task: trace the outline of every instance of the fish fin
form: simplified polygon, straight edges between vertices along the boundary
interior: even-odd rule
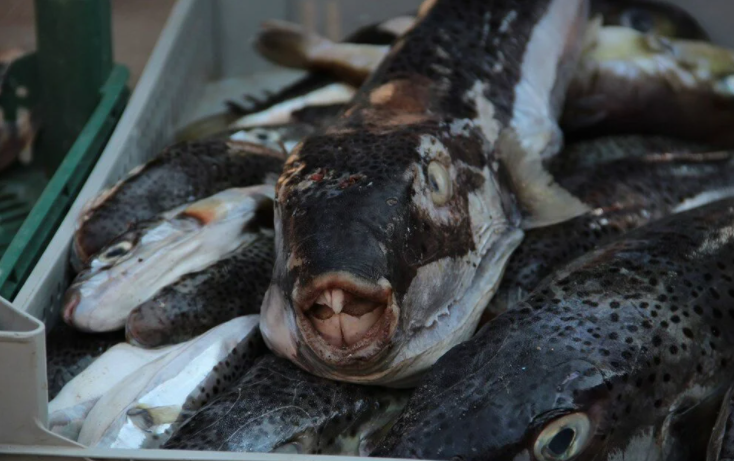
[[[299,25],[285,21],[272,20],[264,22],[254,41],[254,47],[262,56],[273,63],[287,67],[301,69],[308,69],[312,63],[312,54],[314,49],[331,43],[328,39],[307,31]]]
[[[169,405],[158,407],[147,407],[137,406],[130,408],[127,412],[128,418],[139,428],[144,429],[165,424],[170,424],[177,421],[182,411],[181,405]]]
[[[543,166],[541,157],[530,153],[523,149],[515,131],[511,129],[505,129],[499,136],[496,147],[498,153],[511,178],[516,196],[523,212],[522,223],[522,229],[529,229],[548,226],[568,220],[590,211],[590,208],[569,192],[556,183],[552,176]]]
[[[732,399],[734,396],[734,385],[728,389],[723,399],[714,425],[709,440],[706,456],[706,461],[725,461],[734,460],[734,412],[731,411],[734,409],[734,402]]]
[[[184,127],[175,134],[175,138],[176,142],[190,141],[194,141],[206,138],[220,133],[226,130],[233,121],[240,117],[232,112],[221,112],[195,121]]]

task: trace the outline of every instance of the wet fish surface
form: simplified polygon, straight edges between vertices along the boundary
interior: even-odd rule
[[[731,146],[733,142],[730,127],[734,118],[734,51],[705,42],[671,38],[641,33],[633,29],[621,27],[600,27],[596,33],[589,33],[589,42],[568,89],[561,125],[569,137],[594,137],[606,134],[648,134],[669,135],[696,141]]]
[[[562,135],[555,121],[563,98],[563,90],[576,61],[586,23],[586,2],[535,1],[527,8],[510,1],[439,1],[425,4],[417,24],[400,39],[343,113],[330,127],[307,138],[292,151],[277,185],[276,218],[276,257],[273,280],[263,303],[261,328],[269,348],[314,373],[333,379],[376,384],[407,385],[450,347],[472,335],[484,306],[496,287],[509,255],[522,240],[522,228],[539,227],[569,219],[587,210],[580,201],[551,181],[540,160],[552,157],[559,149]]]
[[[608,135],[586,140],[581,140],[568,143],[559,155],[551,159],[546,166],[555,178],[577,173],[579,169],[588,168],[594,168],[600,165],[618,160],[639,158],[653,154],[686,154],[703,153],[715,151],[715,147],[709,144],[683,140],[676,137],[648,135]]]
[[[560,184],[576,195],[593,210],[589,213],[556,225],[528,231],[522,244],[511,257],[499,288],[489,305],[488,316],[496,316],[529,293],[548,275],[561,265],[630,230],[670,214],[734,195],[734,152],[712,152],[708,154],[650,154],[646,157],[624,159],[601,164],[595,168],[583,168],[570,175],[557,177]]]
[[[169,440],[163,448],[176,449],[248,452],[268,452],[312,454],[368,455],[407,402],[408,391],[370,387],[332,381],[317,377],[301,370],[286,360],[267,354],[257,362],[230,390],[198,411]]]
[[[269,284],[274,258],[274,248],[273,233],[262,233],[252,242],[248,242],[230,256],[197,273],[185,275],[175,283],[165,288],[148,301],[135,308],[126,319],[126,337],[131,343],[146,347],[155,347],[182,342],[201,334],[215,326],[242,315],[259,314],[264,294]]]
[[[46,366],[49,400],[53,400],[62,388],[72,379],[84,370],[98,357],[114,345],[125,341],[124,335],[120,332],[113,332],[106,334],[88,334],[77,330],[67,325],[63,322],[58,322],[46,337],[47,362]]]
[[[111,188],[103,192],[86,206],[79,219],[73,242],[73,262],[78,269],[105,246],[136,223],[152,219],[162,213],[184,204],[196,201],[233,187],[244,187],[271,182],[280,174],[285,154],[255,144],[232,141],[204,141],[178,143],[166,149],[152,160],[135,169]]]
[[[67,383],[49,403],[48,408],[49,413],[48,424],[49,430],[72,440],[77,440],[85,419],[96,403],[103,395],[132,373],[136,372],[139,368],[165,355],[178,346],[166,347],[155,349],[144,349],[122,342],[110,348],[93,361],[83,370]]]
[[[539,286],[529,297],[485,326],[475,337],[451,350],[436,363],[375,455],[432,459],[560,460],[676,460],[701,459],[705,449],[696,452],[695,439],[707,441],[713,422],[678,431],[712,402],[717,408],[734,375],[734,335],[731,296],[734,290],[734,201],[728,199],[668,217],[638,229],[571,262]]]
[[[96,332],[111,331],[124,328],[127,317],[134,308],[155,296],[159,291],[175,283],[185,275],[202,271],[222,260],[230,257],[232,253],[259,239],[261,230],[273,229],[273,185],[261,185],[242,188],[231,188],[196,202],[169,210],[158,219],[142,223],[114,240],[94,257],[87,268],[79,273],[65,295],[63,310],[63,321],[83,331]]]
[[[633,29],[643,33],[649,33],[666,37],[692,40],[709,41],[709,36],[705,30],[689,12],[682,8],[669,2],[642,0],[601,0],[591,2],[591,15],[601,15],[603,19],[603,24],[607,26],[621,26]]]
[[[172,351],[135,371],[102,396],[95,404],[82,426],[78,441],[87,446],[115,448],[158,448],[181,423],[183,413],[195,411],[225,389],[252,365],[254,361],[265,349],[258,328],[258,315],[235,318],[186,343],[174,347]]]

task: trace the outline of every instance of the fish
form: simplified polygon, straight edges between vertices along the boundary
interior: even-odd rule
[[[396,418],[407,401],[410,391],[364,386],[327,380],[303,371],[285,359],[267,353],[234,384],[231,389],[196,412],[182,425],[164,445],[163,449],[251,452],[269,452],[293,454],[331,454],[365,456],[370,453]]]
[[[706,454],[706,461],[729,461],[734,460],[734,429],[734,400],[732,400],[734,393],[734,386],[727,391],[722,400],[714,427],[713,427]]]
[[[699,142],[688,141],[669,136],[641,135],[608,135],[589,139],[573,141],[565,144],[561,153],[549,160],[547,167],[554,177],[577,173],[579,169],[590,168],[618,160],[644,157],[653,154],[682,154],[705,153],[715,151],[717,146]]]
[[[590,3],[595,19],[586,36],[582,59],[565,96],[566,102],[560,124],[569,137],[577,140],[612,134],[652,134],[685,137],[693,141],[716,143],[723,147],[731,147],[734,137],[727,128],[732,123],[734,88],[734,52],[709,43],[708,38],[692,16],[683,10],[671,5],[654,2],[621,2],[598,1]],[[270,23],[262,34],[268,39],[258,47],[263,56],[275,63],[306,69],[318,68],[353,84],[364,82],[389,51],[391,47],[365,44],[357,46],[332,42],[295,24],[279,21]]]
[[[69,326],[63,322],[56,322],[55,326],[51,329],[46,338],[46,367],[48,390],[48,398],[52,401],[66,384],[85,369],[97,358],[110,348],[117,344],[125,341],[125,336],[120,332],[113,332],[105,334],[89,334],[81,332]]]
[[[215,263],[202,271],[185,275],[173,284],[164,288],[150,299],[132,310],[126,320],[125,329],[128,342],[143,347],[155,347],[182,342],[201,334],[215,326],[242,315],[259,314],[264,294],[269,284],[274,260],[274,241],[272,232],[261,232],[254,241],[245,243],[229,256]]]
[[[603,26],[621,26],[633,29],[643,33],[649,33],[660,36],[692,40],[710,41],[710,37],[694,16],[684,9],[672,3],[646,0],[603,0],[591,2],[591,16],[600,15],[603,19]]]
[[[317,89],[300,97],[284,101],[276,104],[263,111],[249,114],[242,117],[230,124],[230,128],[248,128],[262,126],[285,124],[294,121],[293,117],[293,113],[306,107],[321,106],[331,106],[348,102],[355,95],[355,89],[351,86],[340,82],[336,82]]]
[[[48,428],[53,432],[76,442],[85,419],[97,401],[117,384],[146,364],[151,362],[174,350],[176,346],[166,347],[155,349],[144,349],[122,342],[111,347],[95,359],[67,383],[63,387],[49,403],[48,407],[49,419]],[[90,340],[91,345],[95,343]]]
[[[295,121],[300,118],[296,112],[314,109],[320,112],[322,107],[328,111],[330,107],[342,107],[354,92],[346,89],[340,93],[331,93],[331,99],[323,99],[324,93],[320,93],[321,97],[316,100],[314,106],[305,106],[304,98],[314,99],[310,94],[325,87],[339,82],[326,72],[314,71],[307,74],[274,93],[267,91],[262,95],[247,94],[239,98],[225,101],[226,110],[193,122],[180,130],[176,137],[179,141],[200,139],[227,131],[228,127],[240,118],[251,115],[259,113],[256,117],[272,125],[278,116],[280,120],[288,119],[288,111],[295,109],[289,118]],[[342,43],[357,45],[361,44],[386,45],[390,44],[412,19],[410,16],[397,16],[384,21],[362,27],[347,36]],[[256,49],[263,45],[258,45],[258,35],[254,40]],[[271,22],[270,27],[274,26]]]
[[[285,154],[256,144],[233,141],[199,141],[178,143],[167,148],[150,161],[133,169],[128,175],[87,203],[79,216],[72,242],[72,264],[78,271],[89,262],[89,258],[137,223],[153,219],[160,214],[179,206],[199,200],[229,188],[242,187],[273,183],[282,170]]]
[[[261,56],[274,63],[288,68],[304,69],[311,72],[324,72],[333,73],[336,78],[355,87],[360,86],[365,79],[379,64],[390,49],[390,45],[359,44],[346,42],[336,43],[293,23],[279,20],[271,20],[263,23],[254,41],[255,48]],[[406,22],[407,28],[413,26],[410,19]]]
[[[212,329],[200,336],[180,345],[162,357],[141,367],[107,392],[97,401],[85,420],[78,438],[79,443],[89,447],[106,448],[159,448],[184,420],[185,415],[196,410],[224,391],[254,364],[255,359],[265,351],[258,326],[259,315],[249,315],[233,319]]]
[[[273,351],[317,375],[336,380],[377,385],[410,386],[444,352],[473,334],[485,305],[497,287],[508,258],[522,240],[523,230],[559,223],[588,211],[585,205],[554,182],[541,163],[559,152],[563,136],[556,122],[566,83],[579,53],[586,28],[586,1],[537,0],[526,8],[504,0],[485,2],[439,0],[425,3],[419,21],[397,43],[342,113],[330,126],[311,135],[294,148],[276,185],[275,228],[276,257],[272,281],[263,301],[261,328],[266,342]]]
[[[734,120],[734,51],[705,42],[671,38],[641,33],[628,27],[599,27],[597,33],[589,33],[588,44],[568,89],[565,105],[560,123],[569,139],[586,138],[607,134],[649,134],[666,135],[728,147],[732,146],[733,136],[729,128]]]
[[[597,168],[582,168],[572,174],[556,177],[559,183],[578,197],[591,208],[591,212],[568,221],[544,228],[529,230],[517,251],[511,256],[499,288],[489,304],[484,321],[498,315],[532,291],[541,281],[561,265],[630,230],[665,216],[734,195],[734,152],[729,151],[685,154],[663,153],[602,163]]]
[[[225,141],[229,140],[249,142],[262,145],[267,148],[289,154],[293,147],[304,138],[320,128],[325,126],[338,115],[346,104],[338,102],[321,101],[316,105],[309,105],[299,108],[299,104],[292,104],[293,109],[289,115],[285,115],[286,122],[235,128],[229,128],[230,124],[241,118],[237,115],[225,124],[218,123],[212,117],[192,123],[177,134],[177,141],[208,140],[216,140]],[[257,117],[267,118],[276,113],[275,109],[266,115],[258,113]]]
[[[734,200],[727,199],[667,217],[637,229],[568,263],[540,285],[524,300],[483,327],[474,337],[439,358],[373,456],[429,459],[496,460],[622,460],[673,461],[703,458],[718,408],[734,377],[734,319],[730,292],[734,294]]]
[[[187,274],[199,272],[230,256],[232,252],[258,239],[261,231],[273,228],[273,204],[274,188],[271,184],[228,189],[196,202],[178,207],[165,213],[158,219],[141,223],[114,240],[91,259],[89,266],[77,275],[65,294],[62,311],[64,321],[75,328],[89,332],[106,332],[124,328],[126,320],[132,310]]]
[[[335,42],[295,23],[279,20],[266,21],[253,40],[255,48],[261,56],[274,64],[328,75],[334,80],[358,87],[364,82],[389,52],[395,40],[412,28],[416,20],[415,13],[392,18],[384,23],[393,27],[385,27],[382,32],[384,38],[378,43],[374,40],[346,40],[342,42]],[[625,0],[619,1],[595,0],[590,2],[590,16],[597,18],[598,26],[613,26],[656,36],[709,42],[710,38],[693,16],[683,9],[672,4],[642,0]]]

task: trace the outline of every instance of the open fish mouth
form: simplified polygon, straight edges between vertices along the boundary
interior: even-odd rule
[[[296,287],[293,294],[294,310],[296,314],[296,325],[304,341],[313,352],[326,364],[337,367],[353,365],[356,361],[362,363],[376,359],[388,346],[395,335],[399,319],[400,310],[394,298],[392,288],[385,278],[380,279],[377,284],[362,280],[348,273],[338,272],[321,275],[304,289]]]

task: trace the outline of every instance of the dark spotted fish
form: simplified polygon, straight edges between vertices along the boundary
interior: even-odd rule
[[[137,369],[102,395],[87,416],[79,434],[78,441],[85,446],[103,448],[159,448],[184,420],[185,415],[195,412],[214,397],[222,393],[252,366],[254,362],[265,350],[258,327],[258,315],[250,315],[236,318],[214,328],[200,336],[173,348],[165,355]]]
[[[336,382],[314,376],[299,369],[289,362],[271,355],[267,355],[258,362],[225,394],[210,403],[196,413],[169,439],[163,448],[176,449],[246,452],[269,452],[310,454],[368,455],[404,407],[408,395],[407,391],[391,390]]]
[[[358,32],[343,42],[334,42],[297,24],[279,20],[266,22],[254,39],[254,46],[263,57],[276,64],[315,72],[320,75],[326,74],[339,81],[350,82],[358,87],[379,64],[389,50],[394,41],[412,27],[416,19],[414,14],[396,17]],[[693,16],[683,9],[672,4],[643,0],[591,0],[590,5],[591,16],[601,16],[603,26],[619,26],[665,37],[707,41],[709,37]],[[378,34],[361,36],[368,30],[374,30]]]
[[[271,184],[227,189],[201,200],[167,211],[154,220],[140,223],[117,238],[91,258],[89,265],[79,273],[65,295],[62,311],[65,322],[83,331],[94,332],[112,331],[124,328],[128,316],[133,309],[153,298],[162,290],[176,283],[184,276],[201,272],[241,251],[248,245],[259,241],[265,235],[272,238],[274,188]]]
[[[175,283],[163,289],[151,299],[132,310],[126,321],[126,335],[129,342],[145,347],[156,347],[185,341],[201,334],[213,327],[239,316],[259,313],[264,293],[269,285],[274,257],[274,243],[272,234],[261,233],[254,242],[249,242],[231,255],[202,271],[184,276]]]
[[[522,239],[522,228],[543,227],[584,213],[588,208],[552,181],[540,161],[557,153],[562,136],[555,119],[585,31],[587,4],[583,1],[536,0],[528,4],[511,1],[439,0],[425,3],[416,25],[397,41],[391,52],[360,90],[341,117],[294,148],[277,185],[276,216],[276,258],[272,283],[263,303],[261,329],[270,348],[319,376],[354,382],[406,385],[451,347],[470,336],[501,277],[506,261]]]
[[[87,204],[79,219],[73,241],[73,261],[77,269],[81,269],[90,257],[137,222],[149,220],[176,207],[210,196],[225,189],[273,182],[282,169],[284,154],[256,144],[233,141],[201,141],[175,144],[144,165],[137,167],[115,185]]]
[[[734,201],[729,199],[665,218],[639,229],[570,263],[538,287],[528,298],[484,327],[475,337],[451,350],[436,363],[375,455],[426,459],[619,461],[624,460],[669,461],[702,459],[715,417],[707,408],[717,406],[734,379],[734,311],[731,300],[734,288]]]
[[[588,35],[589,42],[569,87],[561,124],[565,133],[573,137],[593,137],[602,134],[663,134],[704,142],[730,146],[734,140],[729,128],[734,122],[734,51],[716,46],[706,42],[670,38],[642,33],[625,27],[604,27]]]
[[[624,135],[611,135],[568,143],[560,154],[549,161],[547,166],[550,172],[556,177],[577,173],[579,169],[596,167],[600,165],[622,159],[638,158],[652,154],[670,153],[675,154],[702,153],[714,150],[712,145],[682,140],[678,138],[664,136]]]
[[[84,370],[98,357],[111,347],[126,340],[122,332],[115,332],[103,334],[89,334],[81,332],[67,325],[63,322],[58,322],[46,337],[47,362],[46,366],[49,400],[53,400],[62,388],[72,379]]]
[[[625,232],[672,213],[703,205],[722,198],[734,196],[734,152],[716,152],[708,154],[651,154],[646,157],[614,161],[592,168],[581,169],[571,175],[559,177],[557,181],[592,208],[589,213],[556,225],[528,231],[522,244],[511,257],[499,288],[489,305],[488,314],[495,317],[535,288],[542,279],[564,263],[589,251],[601,243],[608,241]]]
[[[49,401],[48,408],[48,429],[71,440],[77,440],[85,419],[98,401],[119,383],[146,365],[166,355],[182,345],[171,346],[154,349],[145,349],[131,345],[123,341],[107,349],[80,372],[67,382],[54,398]]]

